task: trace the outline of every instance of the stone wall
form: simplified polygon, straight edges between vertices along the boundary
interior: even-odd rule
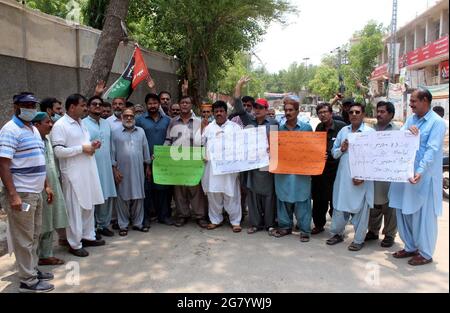
[[[101,32],[95,29],[78,25],[72,25],[64,20],[25,8],[14,0],[0,0],[0,126],[9,119],[12,112],[12,95],[22,91],[32,91],[40,98],[51,96],[64,101],[69,94],[81,92],[93,59]],[[143,50],[143,55],[150,72],[157,85],[158,90],[169,90],[174,96],[178,96],[178,79],[177,72],[179,65],[177,60],[172,57],[156,52]],[[121,43],[117,51],[108,86],[118,78],[128,63],[134,48],[132,43],[125,44]],[[129,100],[136,103],[142,103],[148,88],[143,82]]]

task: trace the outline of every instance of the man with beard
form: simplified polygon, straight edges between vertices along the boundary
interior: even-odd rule
[[[40,110],[41,112],[45,112],[49,115],[53,122],[55,122],[61,118],[64,114],[64,110],[60,101],[55,98],[46,98],[41,101],[40,106]]]
[[[141,117],[136,120],[136,126],[140,127],[144,130],[147,140],[151,155],[153,155],[155,145],[159,146],[164,144],[168,127],[170,123],[170,118],[160,113],[160,101],[158,95],[150,93],[146,96],[145,101],[147,108],[147,112]],[[174,223],[171,217],[171,213],[170,203],[171,199],[170,186],[166,186],[155,184],[152,177],[150,180],[145,182],[146,195],[145,200],[144,227],[150,227],[151,216],[154,214],[157,216],[159,223],[169,225],[173,225]]]
[[[124,109],[122,116],[123,126],[114,130],[112,134],[113,146],[113,165],[116,181],[118,194],[117,203],[118,222],[120,230],[119,235],[125,237],[128,233],[128,227],[130,223],[130,217],[134,230],[145,232],[149,232],[149,227],[143,225],[144,219],[144,206],[145,192],[144,188],[145,178],[151,179],[151,160],[148,143],[143,129],[135,126],[135,117],[134,110],[130,109]]]
[[[112,104],[113,115],[108,118],[107,120],[111,126],[111,130],[113,131],[117,128],[123,127],[122,126],[122,119],[121,121],[122,112],[125,108],[126,104],[126,100],[123,98],[117,98],[113,99]]]
[[[109,237],[114,236],[114,233],[108,228],[111,222],[114,199],[116,198],[116,189],[112,170],[111,151],[111,128],[108,122],[101,118],[103,106],[103,101],[99,96],[94,96],[88,100],[87,107],[88,105],[89,116],[83,119],[83,124],[89,132],[91,141],[97,140],[101,142],[101,147],[96,151],[95,156],[97,166],[101,185],[105,202],[95,206],[95,216],[98,238],[102,235]]]

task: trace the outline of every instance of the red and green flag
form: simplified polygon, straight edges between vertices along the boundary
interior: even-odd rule
[[[119,78],[105,93],[103,97],[105,99],[123,98],[128,99],[139,84],[144,80],[148,80],[150,76],[146,65],[139,47],[136,47],[132,57],[123,73]]]

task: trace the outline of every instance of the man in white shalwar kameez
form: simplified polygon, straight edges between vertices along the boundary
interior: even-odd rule
[[[90,142],[90,136],[88,131],[81,122],[81,118],[86,115],[87,111],[86,99],[77,93],[68,97],[65,104],[67,114],[58,121],[54,126],[51,135],[51,139],[55,155],[59,160],[61,173],[62,187],[66,204],[69,221],[69,226],[66,230],[67,235],[67,239],[70,245],[69,252],[79,257],[85,257],[90,254],[82,247],[105,245],[104,240],[96,240],[94,206],[105,202],[102,191],[98,172],[94,155],[96,150],[100,148],[101,143],[97,141]]]
[[[234,133],[242,129],[239,125],[227,119],[227,107],[226,103],[222,101],[218,101],[213,106],[213,112],[216,119],[205,128],[202,137],[203,142],[207,150],[207,161],[204,175],[202,181],[202,186],[208,198],[209,208],[209,217],[211,222],[208,226],[209,230],[215,229],[221,225],[223,221],[223,208],[228,213],[233,230],[233,232],[239,232],[242,230],[240,225],[242,214],[240,187],[238,178],[239,174],[237,173],[222,175],[213,175],[212,165],[210,160],[211,154],[211,150],[213,147],[210,143],[215,138],[222,138],[226,135]],[[207,122],[203,121],[204,126]]]

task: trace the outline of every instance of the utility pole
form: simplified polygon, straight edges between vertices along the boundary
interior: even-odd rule
[[[393,5],[392,16],[391,27],[390,31],[391,31],[390,45],[389,68],[389,79],[387,89],[387,98],[389,98],[389,90],[390,82],[395,82],[395,67],[398,61],[396,60],[397,50],[397,29],[398,7],[398,0],[393,0]]]

